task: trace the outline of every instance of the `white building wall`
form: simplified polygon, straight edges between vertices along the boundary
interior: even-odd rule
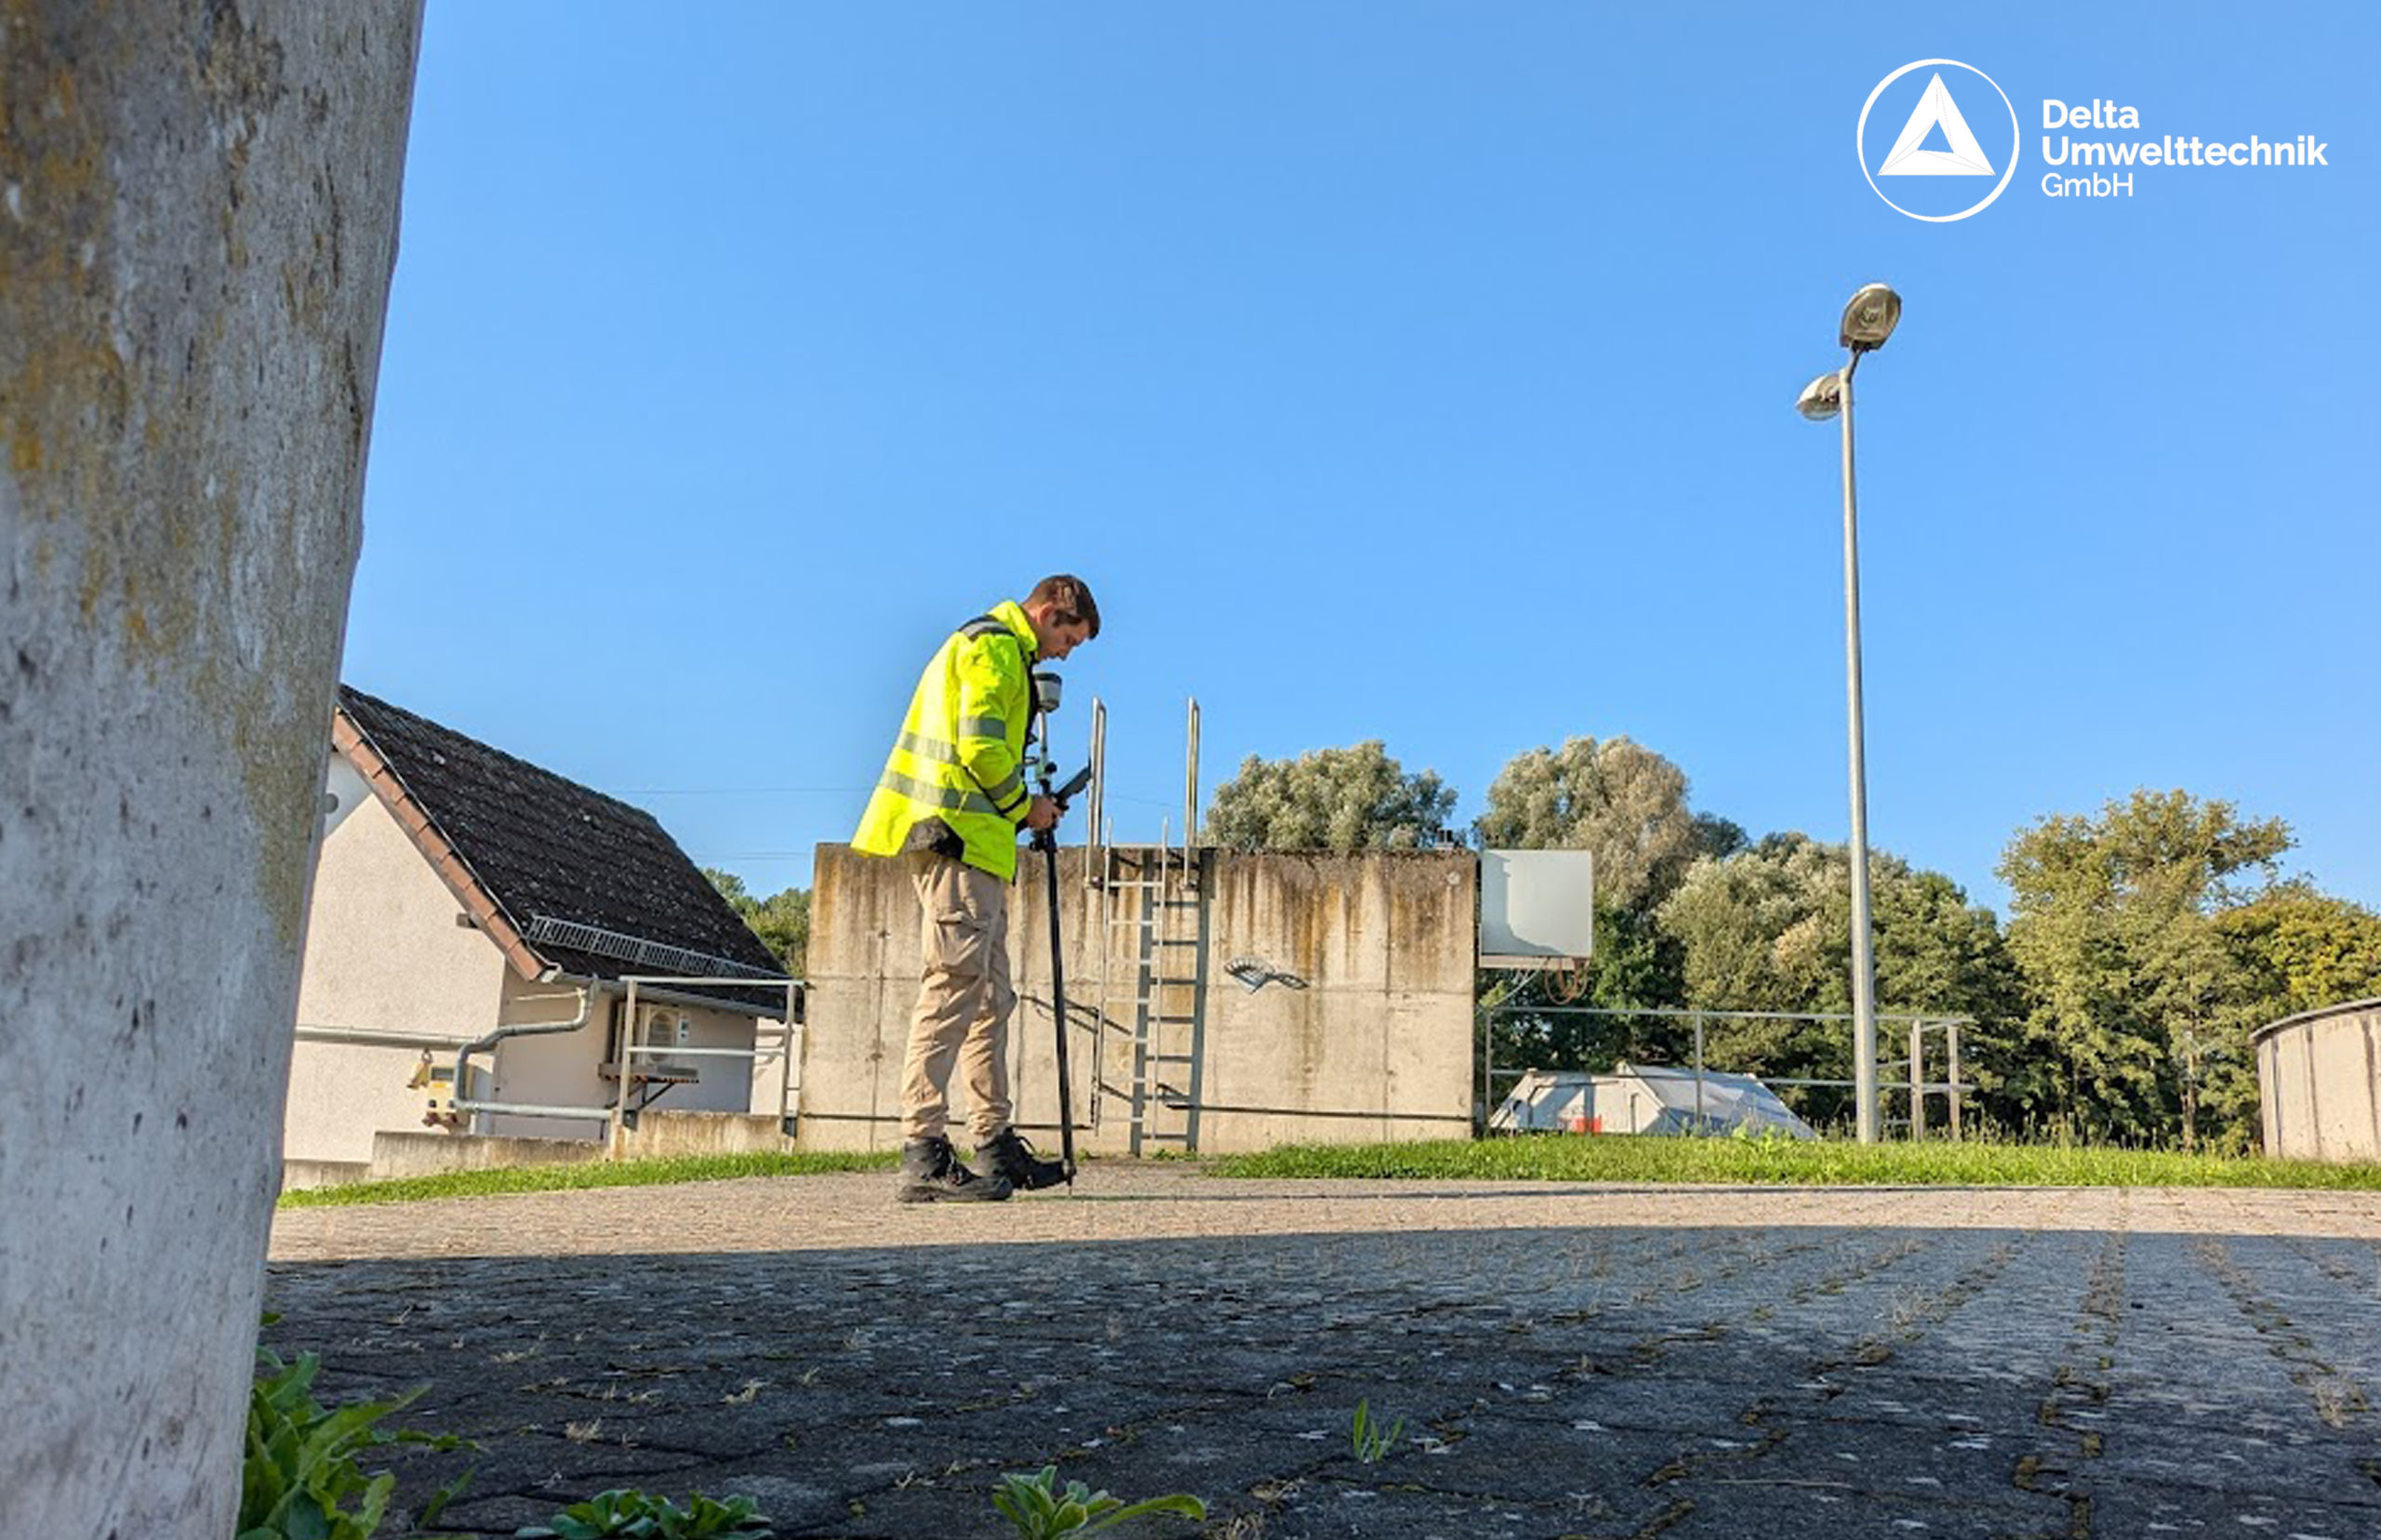
[[[555,1106],[603,1107],[610,1101],[610,1086],[598,1072],[609,1048],[612,995],[608,987],[597,986],[588,1020],[576,1030],[507,1039],[493,1051],[493,1078],[475,1092],[487,1099]],[[500,1019],[505,1025],[567,1021],[579,1013],[578,987],[561,982],[540,983],[506,976]],[[565,1119],[507,1114],[480,1114],[470,1126],[472,1132],[498,1136],[601,1139],[606,1128],[602,1118]]]
[[[620,985],[603,985],[588,1023],[573,1032],[512,1038],[496,1049],[495,1099],[558,1106],[607,1107],[614,1094],[614,1082],[602,1075],[601,1067],[612,1058],[612,1020],[622,993]],[[672,1085],[651,1105],[657,1109],[746,1112],[752,1099],[752,1070],[750,1060],[702,1056],[683,1059],[699,1070],[698,1082]],[[663,1007],[672,1017],[683,1016],[687,1023],[686,1047],[752,1050],[754,1020],[734,1012],[672,1003]],[[505,1022],[565,1021],[578,1013],[576,991],[569,985],[527,983],[507,979]],[[601,1139],[606,1131],[604,1120],[486,1114],[473,1131],[502,1136]],[[639,1015],[645,1015],[651,1001],[640,993]]]
[[[407,1086],[424,1051],[450,1062],[455,1045],[493,1027],[510,972],[499,949],[483,932],[456,923],[461,906],[384,805],[373,799],[341,820],[324,842],[313,887],[299,995],[298,1035],[285,1111],[284,1158],[323,1161],[366,1161],[377,1130],[419,1130],[428,1094]],[[370,1044],[323,1040],[370,1033]]]

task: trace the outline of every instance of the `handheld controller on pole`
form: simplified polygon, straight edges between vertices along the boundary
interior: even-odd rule
[[[1032,832],[1030,845],[1044,856],[1051,956],[1051,1001],[1056,1030],[1055,1051],[1059,1110],[1061,1164],[1071,1188],[1076,1171],[1072,1119],[1072,1105],[1057,865],[1057,845],[1055,826]],[[1058,707],[1061,693],[1058,676],[1044,670],[1032,673],[1035,736],[1040,752],[1036,774],[1041,794],[1054,801],[1062,816],[1071,801],[1090,782],[1092,769],[1087,765],[1062,785],[1053,788],[1057,762],[1050,756],[1047,716]]]

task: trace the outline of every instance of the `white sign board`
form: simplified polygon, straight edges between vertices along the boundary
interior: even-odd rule
[[[1484,967],[1558,967],[1576,965],[1593,955],[1592,862],[1590,852],[1577,850],[1481,851],[1479,962]]]

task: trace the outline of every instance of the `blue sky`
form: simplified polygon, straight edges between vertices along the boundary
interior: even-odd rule
[[[1060,748],[1079,759],[1094,694],[1109,703],[1114,831],[1135,840],[1180,816],[1184,699],[1202,700],[1206,787],[1241,761],[1371,739],[1459,788],[1466,819],[1511,755],[1575,735],[1635,737],[1684,768],[1699,811],[1840,841],[1847,831],[1838,445],[1790,409],[1799,388],[1832,365],[1842,301],[1871,279],[1904,293],[1902,328],[1857,377],[1870,839],[2004,907],[1992,868],[2018,828],[2151,786],[2223,798],[2295,828],[2295,866],[2334,893],[2381,906],[2375,436],[2381,139],[2374,7],[1957,7],[1367,4],[986,7],[465,5],[431,0],[343,675],[352,684],[654,811],[692,853],[766,891],[807,883],[813,844],[848,836],[924,656],[954,623],[1059,568],[1093,582],[1108,630],[1071,661]],[[1934,57],[1983,69],[2015,104],[2020,166],[1994,205],[1954,223],[1905,219],[1860,175],[1855,125],[1879,80]],[[2130,198],[2044,196],[2042,99],[2133,104],[2142,127],[2077,138],[2326,140],[2321,169],[2142,167]],[[2010,112],[1956,71],[1945,82],[1998,164]],[[1917,100],[1922,70],[1879,100],[1866,143],[1872,170]],[[1939,203],[1972,179],[1897,179]]]

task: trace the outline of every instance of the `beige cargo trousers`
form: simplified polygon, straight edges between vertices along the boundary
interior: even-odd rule
[[[902,1125],[905,1141],[946,1136],[949,1110],[947,1089],[955,1062],[961,1070],[975,1141],[978,1146],[1009,1127],[1012,1114],[1007,1059],[1008,1023],[1016,1002],[1008,962],[1007,882],[960,860],[924,850],[904,855],[920,905],[923,973],[905,1056],[902,1083]]]

